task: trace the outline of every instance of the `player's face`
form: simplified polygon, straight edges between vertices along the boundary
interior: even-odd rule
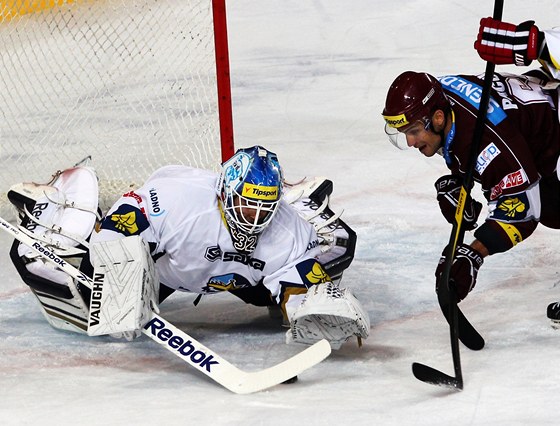
[[[244,218],[247,223],[252,224],[262,224],[267,217],[269,213],[267,210],[259,209],[256,205],[251,205],[247,200],[240,197],[235,197],[234,204],[239,215]]]
[[[405,136],[406,140],[407,146],[416,148],[424,155],[427,157],[433,156],[439,149],[441,145],[441,137],[429,129],[431,129],[430,122],[425,123],[425,122],[419,120],[409,126],[401,132]]]

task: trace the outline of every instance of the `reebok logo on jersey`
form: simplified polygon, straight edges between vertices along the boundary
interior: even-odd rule
[[[479,155],[477,158],[475,168],[479,175],[483,175],[482,174],[494,158],[498,156],[501,152],[494,143],[490,143]]]
[[[203,351],[196,348],[191,340],[185,340],[181,337],[174,334],[172,329],[164,327],[167,325],[162,318],[152,318],[143,328],[162,342],[166,342],[168,346],[180,354],[183,358],[190,358],[191,361],[203,370],[205,369],[208,373],[212,373],[211,368],[214,365],[219,365],[219,362],[215,360],[213,355],[208,355]]]
[[[274,186],[269,186],[255,185],[248,183],[244,183],[242,194],[246,197],[261,200],[274,201],[278,199],[278,187]]]

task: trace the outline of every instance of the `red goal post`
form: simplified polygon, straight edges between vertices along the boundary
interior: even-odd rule
[[[0,54],[2,61],[0,93],[0,211],[5,218],[11,214],[5,192],[13,184],[25,181],[46,182],[55,171],[68,168],[89,155],[99,177],[101,207],[106,208],[123,193],[139,185],[157,168],[166,164],[183,164],[216,170],[234,151],[225,0],[0,0]]]

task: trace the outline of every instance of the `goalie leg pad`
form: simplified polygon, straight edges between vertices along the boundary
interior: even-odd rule
[[[40,305],[42,313],[45,318],[51,326],[57,329],[74,332],[82,334],[86,334],[87,330],[88,314],[88,310],[80,295],[74,292],[75,286],[72,277],[67,276],[67,284],[72,294],[72,298],[62,297],[58,297],[50,293],[32,289],[33,293],[37,299]]]
[[[98,335],[109,334],[117,336],[123,335],[128,338],[127,333],[133,333],[140,329],[150,320],[152,311],[158,312],[159,282],[155,266],[150,254],[147,242],[141,236],[132,236],[116,240],[91,243],[91,256],[94,269],[93,285],[90,303],[90,310],[88,330],[89,335]]]
[[[290,328],[286,335],[286,343],[295,343],[312,344],[322,339],[326,339],[333,349],[337,349],[352,336],[357,336],[361,338],[367,338],[369,334],[370,324],[369,316],[361,304],[353,295],[349,289],[342,289],[332,283],[328,282],[309,289],[298,308],[291,308],[287,305]]]

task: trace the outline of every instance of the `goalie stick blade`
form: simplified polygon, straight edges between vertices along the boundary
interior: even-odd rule
[[[414,375],[417,379],[430,384],[441,386],[457,390],[463,390],[463,380],[448,375],[440,371],[426,365],[418,363],[412,363],[412,370]]]
[[[247,394],[263,390],[282,383],[294,383],[297,379],[297,375],[324,360],[331,352],[331,347],[329,343],[323,339],[303,351],[283,362],[267,369],[256,372],[244,372],[239,370],[242,375],[236,383],[231,383],[228,389],[239,394]]]
[[[291,379],[325,359],[331,352],[331,345],[324,339],[284,361],[278,364],[263,370],[254,372],[246,372],[239,369],[163,318],[154,313],[150,321],[143,327],[143,333],[159,344],[173,353],[184,361],[234,393],[241,394],[248,394],[266,389]]]

